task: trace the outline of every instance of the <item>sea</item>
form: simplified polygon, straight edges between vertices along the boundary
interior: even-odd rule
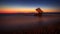
[[[0,34],[59,34],[60,32],[60,14],[42,14],[42,16],[34,16],[34,14],[27,14],[29,15],[25,14],[27,15],[23,14],[0,14]]]

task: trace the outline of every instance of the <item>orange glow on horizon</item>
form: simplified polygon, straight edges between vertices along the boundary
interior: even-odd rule
[[[2,8],[0,11],[0,13],[37,13],[35,9],[36,8]],[[59,10],[55,9],[46,9],[42,8],[42,11],[47,12],[55,12]]]

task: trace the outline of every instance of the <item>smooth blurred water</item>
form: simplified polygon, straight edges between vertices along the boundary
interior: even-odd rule
[[[37,16],[21,16],[17,15],[13,16],[9,15],[11,16],[0,16],[0,31],[16,31],[14,30],[20,31],[24,30],[24,31],[28,30],[32,30],[36,31],[34,29],[40,30],[38,29],[43,27],[47,28],[46,27],[48,28],[49,27],[54,27],[54,28],[59,26],[60,28],[60,16],[59,15],[57,16],[58,15],[50,16],[39,16],[41,17]]]

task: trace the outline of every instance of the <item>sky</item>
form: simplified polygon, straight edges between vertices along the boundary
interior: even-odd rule
[[[43,10],[45,12],[60,12],[59,8],[60,10],[60,0],[0,0],[0,5],[1,9],[0,7],[0,13],[33,13],[34,12],[35,14],[36,10],[34,9],[38,8],[42,8],[40,9]]]

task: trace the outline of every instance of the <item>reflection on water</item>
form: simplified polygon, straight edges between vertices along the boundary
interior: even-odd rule
[[[51,30],[50,29],[52,30],[53,28],[53,32],[55,28],[56,30],[56,27],[59,31],[60,27],[59,29],[60,25],[59,26],[60,20],[60,18],[59,20],[60,16],[44,16],[40,17],[36,16],[0,16],[0,30],[3,31],[17,31],[15,30],[23,32],[21,31],[28,31],[28,29],[30,33],[31,31],[36,32],[40,32],[42,28],[43,31],[43,27],[45,29]],[[58,27],[57,28],[57,26],[58,26]]]

